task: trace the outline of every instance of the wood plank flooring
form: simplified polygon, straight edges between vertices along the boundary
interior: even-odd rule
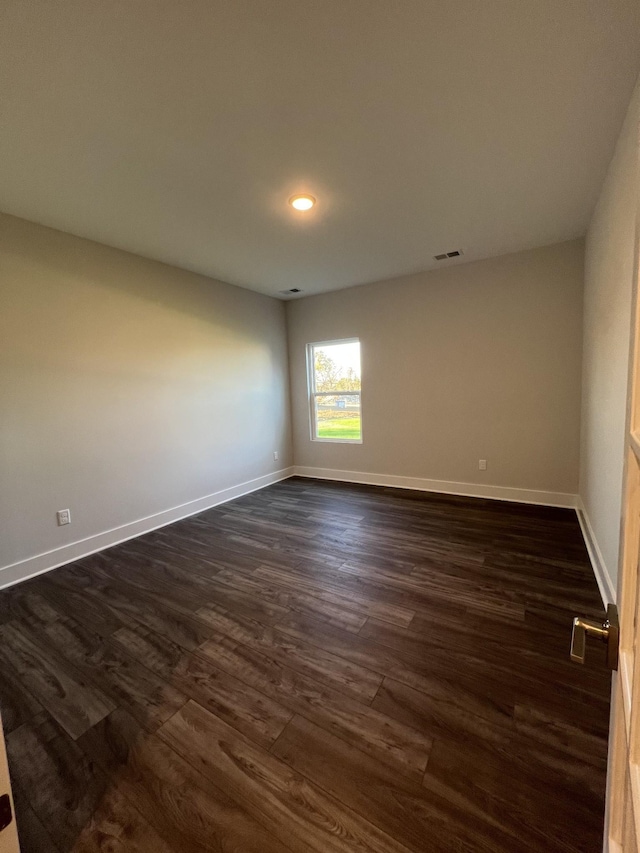
[[[610,683],[602,649],[592,644],[585,668],[569,663],[568,648],[572,615],[599,616],[602,607],[573,511],[294,478],[0,592],[0,696],[23,853],[231,853],[370,851],[377,853],[587,853],[601,851]]]

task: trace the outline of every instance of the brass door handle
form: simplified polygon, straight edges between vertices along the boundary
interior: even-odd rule
[[[601,622],[582,617],[574,617],[570,655],[572,661],[584,664],[586,651],[586,636],[598,638],[607,645],[607,666],[613,670],[618,670],[619,625],[616,605],[608,604],[605,621]]]

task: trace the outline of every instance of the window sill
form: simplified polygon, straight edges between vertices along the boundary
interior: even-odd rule
[[[319,438],[310,438],[314,442],[336,444],[334,443],[354,444],[359,445],[363,444],[363,440],[347,439],[320,438]]]

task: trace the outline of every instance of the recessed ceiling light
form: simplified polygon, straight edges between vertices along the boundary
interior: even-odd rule
[[[289,200],[289,204],[297,210],[302,211],[306,211],[312,208],[315,204],[316,200],[313,196],[305,194],[293,196]]]

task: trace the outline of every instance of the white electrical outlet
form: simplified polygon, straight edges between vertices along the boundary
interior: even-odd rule
[[[487,460],[483,459],[479,459],[479,470],[487,470]]]
[[[274,461],[278,461],[279,459],[279,453],[278,451],[274,451],[273,454]]]
[[[70,524],[71,520],[70,511],[69,509],[65,509],[57,512],[57,523],[59,527],[65,525]]]

